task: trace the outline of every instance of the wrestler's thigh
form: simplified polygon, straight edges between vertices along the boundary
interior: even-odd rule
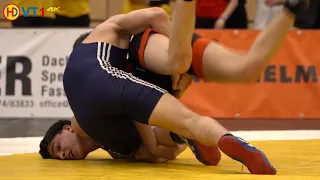
[[[144,54],[145,62],[147,68],[156,73],[166,75],[171,75],[170,71],[171,71],[170,67],[173,64],[169,62],[168,53],[169,44],[169,40],[166,36],[156,33],[150,35],[147,43],[146,46]]]
[[[188,138],[193,138],[193,136],[190,131],[191,128],[192,130],[192,125],[193,125],[199,121],[197,120],[201,117],[199,115],[193,112],[186,107],[178,100],[171,95],[167,93],[166,93],[159,99],[157,105],[154,107],[152,112],[149,118],[148,123],[149,125],[156,126],[163,128]]]
[[[129,61],[135,64],[140,64],[143,68],[159,74],[166,75],[170,75],[169,71],[172,66],[172,62],[171,64],[168,59],[168,54],[169,40],[166,36],[159,34],[152,29],[149,28],[143,32],[132,37],[129,46]]]
[[[215,42],[210,42],[206,47],[203,53],[202,63],[203,77],[205,81],[210,82],[214,81],[225,82],[238,82],[239,80],[245,73],[246,68],[244,68],[246,64],[246,56],[241,52],[233,50]]]

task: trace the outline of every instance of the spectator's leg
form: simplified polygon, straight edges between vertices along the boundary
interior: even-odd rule
[[[70,22],[69,18],[65,17],[66,16],[61,16],[56,14],[56,17],[54,21],[54,26],[57,27],[66,27],[71,26],[70,23]]]
[[[216,19],[205,18],[199,17],[197,15],[196,20],[196,28],[202,28],[209,29],[213,29],[214,25],[216,21]]]
[[[33,21],[32,23],[34,27],[52,27],[54,23],[54,19],[45,17],[35,17],[34,16]]]
[[[72,26],[77,27],[89,27],[90,25],[90,18],[88,14],[75,18],[70,18],[70,21],[72,21]]]
[[[32,27],[32,17],[28,17],[20,16],[19,18],[13,21],[12,22],[12,26],[15,28]]]

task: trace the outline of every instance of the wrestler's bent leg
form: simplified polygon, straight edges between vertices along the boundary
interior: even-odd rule
[[[261,32],[248,52],[241,52],[230,49],[209,39],[198,37],[194,34],[192,42],[193,57],[192,60],[192,68],[194,74],[208,82],[218,81],[229,82],[250,82],[256,80],[265,66],[279,49],[287,33],[290,29],[293,23],[294,15],[286,9],[284,9],[265,30]],[[168,52],[169,42],[168,38],[149,29],[143,33],[143,40],[135,50],[139,52],[139,61],[145,68],[157,73],[164,74],[169,67],[161,65],[169,60]],[[138,38],[134,38],[132,42],[140,42]]]
[[[187,144],[192,151],[200,162],[206,165],[217,165],[221,158],[221,153],[217,147],[207,146],[200,143],[196,141],[192,141],[185,138],[179,136],[173,133],[169,133],[169,131],[164,129],[158,128],[153,129],[159,131],[155,131],[156,135],[158,139],[160,144],[164,143],[168,143],[170,145],[176,145],[176,143],[181,144]],[[131,72],[134,76],[138,77],[143,80],[149,82],[158,86],[166,90],[171,94],[173,90],[172,88],[171,77],[167,75],[163,75],[157,74],[149,70],[144,68],[139,61],[138,55],[134,53],[134,49],[128,61],[130,65],[127,72]],[[133,44],[140,44],[140,40],[136,40],[140,37],[139,35],[132,39]],[[139,48],[139,46],[131,45],[131,50],[135,48]]]
[[[198,142],[189,140],[185,140],[176,134],[169,131],[169,130],[157,127],[153,129],[158,142],[162,144],[167,146],[176,147],[177,149],[178,154],[182,153],[186,148],[188,146],[184,145],[187,143],[197,158],[200,162],[206,165],[210,165],[214,166],[218,164],[220,162],[221,158],[221,154],[218,148],[219,147],[215,147],[207,146],[203,145]],[[190,146],[189,142],[192,143],[198,143],[191,146]]]
[[[167,74],[164,72],[167,72],[169,67],[164,65],[169,61],[168,51],[169,45],[169,39],[165,36],[158,33],[149,27],[147,30],[137,35],[133,36],[130,42],[129,47],[129,61],[135,65],[136,67],[140,66],[143,71],[149,71],[156,74],[160,75]],[[192,64],[188,72],[193,75],[196,75],[195,68],[200,67],[202,70],[202,56],[204,49],[205,45],[207,45],[210,40],[202,38],[197,34],[194,33],[192,39],[190,43],[193,47]],[[168,79],[170,80],[170,75],[172,74],[168,74]],[[197,70],[202,73],[201,69]]]
[[[155,73],[165,75],[171,75],[169,64],[170,64],[169,59],[168,53],[169,43],[169,39],[165,36],[161,34],[157,33],[152,29],[149,28],[145,31],[137,35],[133,36],[129,46],[129,56],[131,59],[135,59],[139,60],[140,65],[145,69],[147,69]]]
[[[295,17],[295,15],[290,9],[285,7],[262,32],[261,31],[247,53],[243,53],[235,52],[227,48],[211,43],[204,52],[203,61],[203,73],[205,81],[243,82],[251,82],[257,80],[265,67],[275,55],[278,51],[283,43],[287,34],[293,25]],[[297,0],[295,6],[294,4],[290,7],[303,10],[307,9],[305,4],[306,0]]]
[[[236,138],[232,136],[223,136],[229,132],[224,129],[221,125],[212,119],[208,117],[202,117],[196,114],[189,110],[184,106],[176,99],[169,94],[165,94],[160,98],[151,116],[150,121],[147,120],[141,121],[141,118],[134,118],[134,119],[143,123],[157,126],[162,127],[185,137],[197,140],[204,144],[211,146],[217,147],[219,143],[219,147],[225,152],[230,148],[226,148],[233,143],[226,143],[230,137]],[[254,168],[259,168],[270,167],[268,166],[263,166],[255,164],[255,163],[251,163],[248,167],[252,173],[261,173],[274,174],[275,170],[272,168],[267,169],[267,171],[259,169],[251,169]],[[129,60],[133,63],[138,66],[138,73],[148,72],[148,70],[143,68],[144,67],[139,67],[139,58],[132,53]],[[137,105],[135,108],[142,109],[133,111],[135,112],[142,112],[146,110],[141,108],[144,106],[141,107]],[[229,152],[228,152],[232,158],[237,159],[244,159],[237,156]],[[265,159],[260,159],[260,163],[269,162]],[[197,156],[197,159],[201,161],[203,154],[200,153],[201,157]],[[261,156],[261,152],[257,150],[258,156]],[[149,113],[150,108],[148,108],[148,115]],[[138,104],[148,104],[146,103],[140,103]],[[255,158],[253,154],[253,156],[247,156]],[[130,49],[135,52],[133,48]],[[197,146],[190,146],[193,147],[199,147]],[[151,103],[155,105],[155,102]],[[138,76],[142,77],[143,75]],[[135,41],[133,38],[133,42]]]
[[[242,140],[232,135],[214,119],[196,114],[187,108],[171,95],[166,93],[159,100],[157,104],[154,108],[148,121],[143,123],[164,128],[190,139],[196,140],[203,144],[211,146],[218,146],[227,155],[232,158],[241,162],[246,165],[251,173],[256,174],[276,174],[276,170],[271,166],[266,156],[261,151],[246,143]]]

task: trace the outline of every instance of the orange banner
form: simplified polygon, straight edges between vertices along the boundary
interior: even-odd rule
[[[280,50],[261,75],[258,82],[250,84],[241,84],[195,83],[189,88],[182,100],[184,104],[196,112],[205,115],[218,118],[232,118],[236,117],[245,118],[310,118],[320,119],[320,113],[320,31],[291,31],[287,36]],[[240,50],[248,50],[258,34],[258,31],[213,31],[197,30],[200,35],[217,40],[221,43],[232,48]]]

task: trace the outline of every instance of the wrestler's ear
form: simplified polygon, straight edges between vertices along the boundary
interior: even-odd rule
[[[63,129],[68,131],[73,132],[73,130],[71,126],[72,125],[65,125],[64,124]]]

